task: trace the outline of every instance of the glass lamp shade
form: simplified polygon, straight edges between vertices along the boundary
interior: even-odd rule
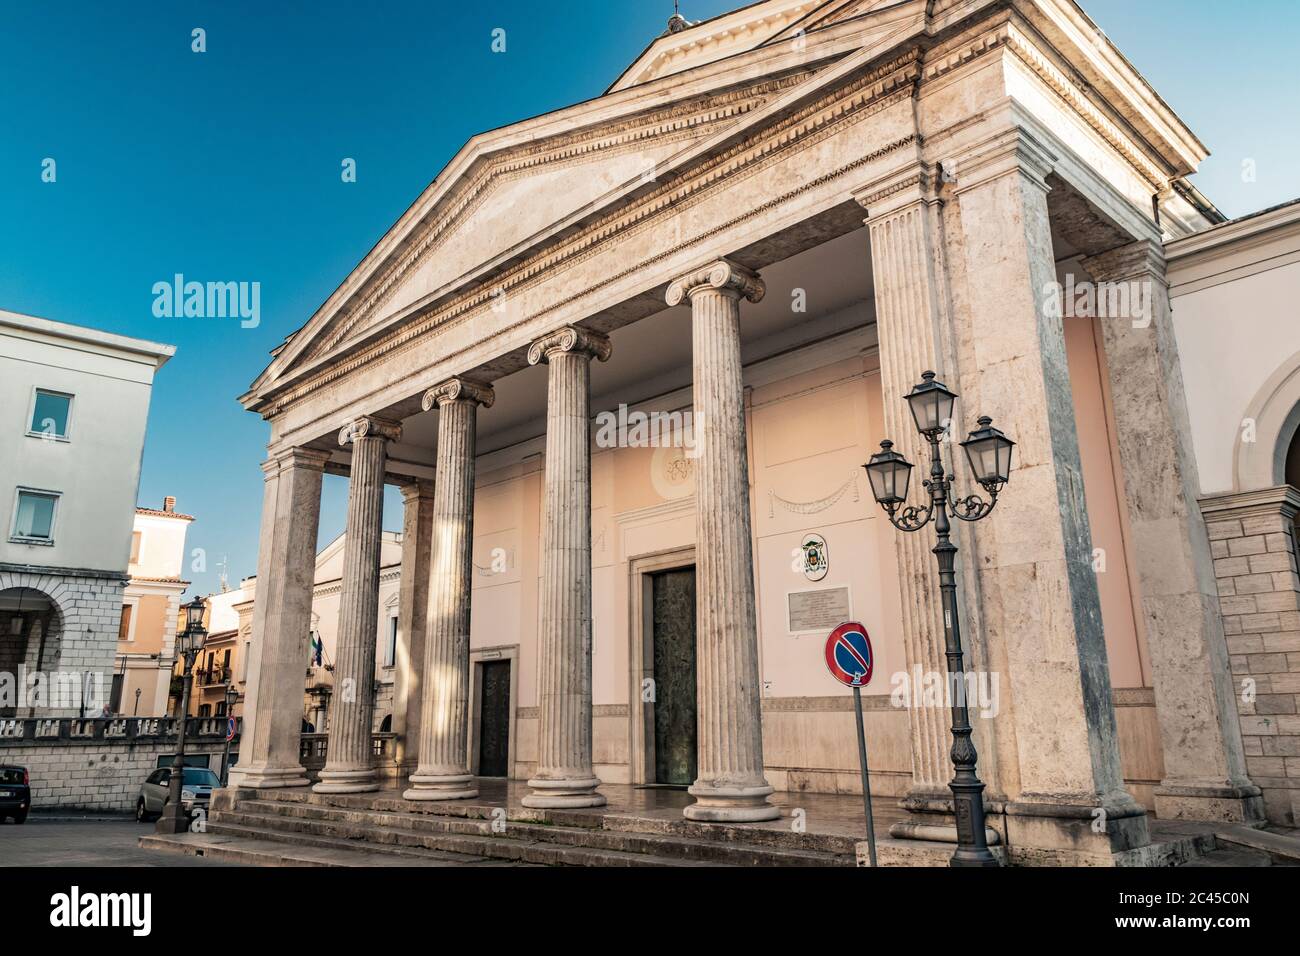
[[[919,432],[928,437],[946,430],[952,418],[955,401],[958,396],[949,390],[940,382],[936,381],[934,371],[925,371],[922,376],[923,381],[915,387],[905,398],[908,403]]]
[[[202,627],[205,610],[205,602],[201,597],[197,597],[191,602],[183,606],[186,613],[186,629],[191,630]]]
[[[180,652],[186,656],[198,653],[203,648],[207,635],[206,630],[200,626],[188,628],[177,636]]]
[[[881,442],[881,451],[873,455],[870,460],[864,467],[867,472],[875,499],[880,504],[887,507],[895,506],[906,499],[912,466],[905,457],[893,450],[893,442],[886,440]]]
[[[970,433],[967,440],[961,443],[966,453],[973,475],[979,483],[987,488],[996,489],[1008,481],[1011,464],[1012,450],[1015,443],[997,428],[992,427],[991,418],[985,416],[978,419],[979,429]]]

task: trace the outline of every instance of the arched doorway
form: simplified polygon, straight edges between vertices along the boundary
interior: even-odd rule
[[[23,676],[46,671],[59,660],[62,617],[57,604],[50,596],[34,588],[12,587],[0,591],[0,717],[26,716],[36,712],[26,697],[27,680]]]
[[[1298,429],[1292,439],[1286,456],[1284,469],[1286,483],[1300,490],[1300,429]]]

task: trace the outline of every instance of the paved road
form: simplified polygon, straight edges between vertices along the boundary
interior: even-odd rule
[[[122,866],[209,867],[230,865],[188,855],[140,849],[136,844],[139,837],[154,830],[152,824],[141,824],[129,819],[45,820],[33,814],[23,826],[7,822],[0,824],[0,867],[19,866],[67,867],[72,866]]]

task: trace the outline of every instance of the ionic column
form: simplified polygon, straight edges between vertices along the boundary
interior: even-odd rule
[[[1098,296],[1098,303],[1129,302],[1124,315],[1099,315],[1111,390],[1126,502],[1138,570],[1164,760],[1164,778],[1154,794],[1158,817],[1246,822],[1263,817],[1261,793],[1248,777],[1209,539],[1196,499],[1199,484],[1176,340],[1170,312],[1164,255],[1156,244],[1142,240],[1082,261],[1094,281],[1114,284],[1115,295]]]
[[[430,582],[434,487],[432,481],[419,481],[401,487],[404,510],[397,644],[394,665],[394,690],[393,709],[394,757],[400,777],[416,770],[423,701],[422,682],[426,643],[429,583]]]
[[[353,446],[336,654],[327,761],[313,790],[324,793],[356,793],[379,789],[372,751],[372,729],[382,517],[387,442],[400,438],[400,424],[365,416],[344,427],[338,436],[340,445]]]
[[[538,770],[528,783],[533,792],[521,800],[524,806],[535,808],[579,808],[605,805],[592,764],[592,599],[589,383],[591,358],[608,359],[611,345],[604,335],[568,326],[537,339],[528,350],[529,364],[549,363],[544,497],[539,691],[540,717]]]
[[[265,479],[252,643],[244,709],[240,764],[230,770],[230,786],[263,788],[305,786],[309,782],[300,763],[299,745],[302,721],[303,682],[307,661],[322,476],[328,453],[296,447],[263,463]]]
[[[757,303],[765,292],[758,275],[724,259],[672,282],[667,291],[667,305],[676,306],[689,297],[693,319],[693,396],[698,458],[696,466],[698,778],[689,791],[697,800],[683,811],[690,820],[751,822],[778,818],[779,810],[765,799],[774,791],[763,775],[761,711],[743,389],[739,326],[741,297]]]
[[[478,405],[490,406],[495,398],[491,387],[455,377],[427,392],[422,403],[426,411],[437,405],[439,412],[433,516],[433,555],[424,669],[419,764],[403,797],[414,800],[441,800],[471,798],[478,794],[468,767],[468,711],[470,676],[470,626],[476,415]]]

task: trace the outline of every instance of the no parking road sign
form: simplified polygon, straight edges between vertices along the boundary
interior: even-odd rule
[[[828,637],[825,647],[826,662],[832,676],[847,686],[859,688],[870,682],[874,661],[869,637],[864,626],[856,622],[846,622],[834,629]]]
[[[828,669],[834,678],[853,689],[858,743],[870,861],[873,867],[877,865],[875,840],[870,795],[869,774],[860,691],[871,679],[874,663],[870,640],[865,627],[857,622],[845,622],[834,629],[828,637],[825,646],[825,658]]]

